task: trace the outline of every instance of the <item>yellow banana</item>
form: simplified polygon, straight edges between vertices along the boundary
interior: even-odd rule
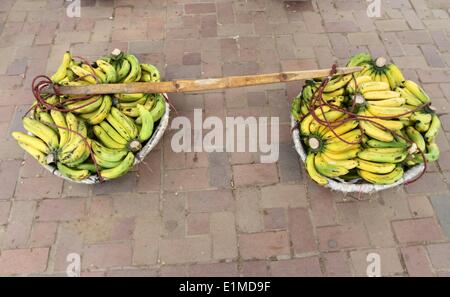
[[[119,143],[117,142],[112,138],[108,134],[101,126],[95,125],[97,126],[93,126],[93,132],[95,135],[103,144],[105,146],[112,149],[122,149],[126,148],[126,144]]]
[[[47,155],[42,152],[34,147],[31,146],[21,142],[18,142],[19,146],[32,156],[35,159],[40,163],[46,165],[47,163]]]
[[[82,180],[88,177],[89,177],[90,173],[88,170],[73,169],[68,167],[64,165],[60,162],[57,162],[57,165],[58,171],[67,177],[77,181]]]
[[[81,114],[80,113],[80,117],[86,120],[89,124],[94,125],[98,124],[104,120],[109,113],[111,109],[112,105],[112,100],[110,96],[108,95],[104,95],[103,98],[101,106],[95,111],[91,113]]]
[[[28,134],[21,132],[14,131],[11,134],[15,140],[16,139],[19,143],[20,142],[37,150],[45,154],[49,154],[50,150],[46,143],[40,139],[36,137],[28,135]]]
[[[71,112],[78,113],[89,113],[93,112],[98,109],[101,105],[103,101],[103,97],[101,96],[94,96],[94,97],[84,100],[82,100],[75,102],[67,104],[66,107],[69,109],[73,109],[73,111]]]
[[[347,174],[349,171],[344,167],[336,165],[331,164],[325,161],[321,156],[321,154],[316,154],[315,157],[314,162],[317,172],[318,172],[323,175],[331,178],[336,177],[338,177]]]
[[[366,101],[371,105],[381,106],[392,107],[399,107],[405,104],[406,100],[403,98],[397,97],[399,98],[395,98],[380,100],[376,100]]]
[[[384,107],[372,105],[367,105],[367,109],[371,114],[375,116],[386,117],[396,118],[404,116],[404,114],[409,112],[409,109],[405,107]]]
[[[25,129],[29,132],[33,134],[38,137],[46,143],[51,150],[56,150],[59,146],[59,141],[58,136],[54,130],[40,122],[36,120],[26,117],[24,117],[22,121]]]
[[[64,114],[61,112],[54,109],[50,111],[50,113],[56,126],[58,126],[62,128],[58,128],[59,136],[59,146],[60,148],[64,147],[67,142],[69,138],[69,131],[63,128],[67,128],[66,120]]]
[[[347,92],[352,95],[359,91],[360,91],[362,83],[369,82],[372,80],[370,76],[366,75],[363,76],[360,76],[356,78],[356,82],[355,79],[351,79],[346,88]]]
[[[382,82],[366,81],[368,82],[363,82],[360,87],[360,90],[363,95],[364,95],[367,93],[372,92],[389,91],[390,89],[390,87],[388,83]]]
[[[72,59],[71,53],[67,51],[67,52],[64,53],[62,62],[55,73],[53,75],[51,78],[52,81],[56,83],[58,83],[66,77],[67,73],[67,69],[69,66]]]
[[[305,166],[308,173],[311,178],[317,183],[321,185],[325,185],[328,184],[328,180],[323,176],[319,173],[317,171],[315,165],[315,155],[313,154],[308,154],[305,161]]]
[[[332,153],[326,151],[326,150],[322,153],[325,155],[329,158],[336,160],[347,160],[355,158],[360,150],[359,146],[358,148],[353,149],[345,151],[341,153]]]
[[[328,163],[332,165],[342,166],[343,167],[349,170],[357,167],[358,163],[357,160],[353,159],[345,160],[337,160],[330,158],[325,154],[321,154],[321,157]]]
[[[117,178],[123,175],[129,171],[132,167],[134,163],[135,158],[133,153],[129,152],[125,158],[121,161],[119,165],[113,168],[108,169],[104,169],[100,171],[100,174],[105,180]]]
[[[133,121],[121,112],[117,108],[113,107],[111,109],[111,114],[121,125],[122,126],[126,129],[131,138],[134,139],[136,138],[138,133],[137,128]]]
[[[437,134],[441,126],[441,122],[439,118],[436,114],[433,114],[432,119],[430,126],[428,130],[425,134],[424,136],[427,142],[429,143],[433,142],[433,141]]]
[[[376,184],[380,184],[384,185],[388,184],[392,184],[396,182],[402,178],[403,174],[403,169],[399,166],[397,166],[392,172],[385,174],[378,174],[370,172],[363,170],[358,170],[358,174],[365,180],[371,183]]]
[[[412,126],[408,126],[406,129],[406,133],[411,141],[413,141],[417,146],[420,150],[420,151],[425,152],[426,146],[425,140],[424,138],[419,131],[418,131],[413,127]]]
[[[389,163],[399,163],[403,161],[407,156],[407,152],[403,149],[398,150],[396,151],[392,151],[397,148],[367,148],[357,153],[357,156],[361,159],[368,161],[376,162]]]
[[[405,88],[407,89],[417,98],[424,104],[430,102],[431,100],[429,97],[421,87],[414,82],[410,80],[405,80],[404,83],[403,82]]]
[[[394,91],[370,91],[372,92],[367,92],[363,94],[364,98],[367,100],[382,100],[387,99],[396,98],[400,97],[400,94]]]
[[[70,68],[80,79],[85,81],[89,83],[90,84],[96,84],[97,82],[93,75],[88,71],[87,71],[81,67],[76,65],[71,65]]]
[[[329,83],[325,86],[324,91],[324,92],[329,93],[345,87],[350,80],[352,79],[352,75],[351,74],[347,74],[347,75],[337,77],[329,81]]]
[[[358,162],[357,168],[365,171],[380,174],[386,174],[391,172],[395,169],[396,165],[397,164],[389,163],[382,163],[372,162],[361,159],[357,159],[357,164]]]
[[[347,122],[346,122],[333,129],[334,130],[335,133],[328,129],[324,130],[322,136],[323,134],[323,139],[327,139],[335,137],[335,134],[336,133],[337,135],[341,135],[353,130],[354,129],[358,126],[358,121],[356,120],[352,120]]]

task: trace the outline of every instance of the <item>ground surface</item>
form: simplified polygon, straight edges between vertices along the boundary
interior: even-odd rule
[[[168,131],[162,144],[146,158],[146,163],[119,180],[95,187],[74,185],[52,176],[27,157],[10,138],[9,133],[21,127],[20,118],[31,102],[30,83],[33,76],[54,71],[66,49],[89,58],[103,55],[115,48],[128,50],[163,70],[166,79],[211,77],[327,67],[336,61],[342,64],[351,53],[365,51],[389,57],[403,69],[407,77],[421,82],[441,112],[448,112],[450,96],[450,21],[447,0],[382,1],[382,18],[368,18],[366,14],[367,1],[315,1],[311,4],[264,0],[232,1],[221,0],[133,1],[81,0],[81,18],[67,18],[63,0],[1,0],[0,5],[0,182],[0,275],[64,275],[67,265],[66,258],[69,253],[81,254],[82,275],[96,276],[133,275],[228,275],[291,275],[366,275],[366,253],[380,253],[383,275],[450,275],[450,153],[450,115],[443,116],[444,130],[437,139],[443,152],[439,164],[434,164],[420,181],[404,188],[361,197],[369,200],[358,202],[352,197],[330,192],[311,183],[305,174],[290,140],[288,118],[289,99],[296,95],[301,87],[299,83],[172,97],[180,115],[190,116],[194,107],[202,108],[208,116],[280,116],[280,160],[273,164],[259,164],[258,153],[172,153]]]

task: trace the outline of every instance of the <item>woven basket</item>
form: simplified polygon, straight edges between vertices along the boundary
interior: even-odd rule
[[[166,101],[166,107],[164,115],[161,118],[158,125],[155,129],[151,137],[138,153],[135,156],[135,160],[134,165],[139,164],[145,158],[147,154],[151,152],[153,149],[159,142],[163,136],[169,122],[170,106]],[[44,165],[44,167],[55,175],[64,179],[75,183],[88,184],[92,184],[101,183],[97,175],[92,175],[85,179],[81,180],[74,180],[65,176],[59,172],[55,166],[51,165]]]
[[[413,167],[406,171],[403,176],[400,180],[392,184],[386,185],[378,185],[367,183],[363,183],[359,180],[355,180],[354,182],[351,182],[340,180],[331,179],[327,178],[328,184],[324,186],[333,190],[338,191],[345,193],[350,193],[354,192],[363,193],[372,193],[384,190],[398,186],[412,180],[418,176],[424,169],[424,165],[420,164]],[[291,116],[292,138],[294,142],[295,149],[300,156],[303,163],[305,163],[306,155],[305,149],[300,138],[300,135],[298,127],[296,124],[296,120]]]

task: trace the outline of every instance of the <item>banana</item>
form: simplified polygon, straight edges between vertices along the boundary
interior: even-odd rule
[[[367,148],[357,153],[357,156],[361,159],[368,161],[376,162],[389,163],[399,163],[403,161],[407,157],[407,153],[404,149],[398,148]],[[397,149],[397,152],[392,150]]]
[[[120,111],[125,115],[129,117],[136,118],[139,116],[139,112],[137,108],[138,107],[130,107],[126,108],[119,108]]]
[[[402,178],[403,174],[403,169],[399,166],[397,166],[392,172],[385,174],[378,174],[370,172],[363,170],[358,170],[358,174],[365,180],[371,183],[376,184],[381,184],[385,185],[388,184],[392,184],[396,182]]]
[[[103,144],[105,146],[112,149],[122,149],[126,148],[126,144],[119,143],[114,140],[101,126],[95,125],[97,126],[93,126],[93,131],[95,135]]]
[[[131,108],[135,107],[139,104],[144,105],[147,100],[147,96],[143,96],[143,97],[136,101],[130,102],[122,102],[118,104],[117,103],[117,108],[122,109],[127,108]]]
[[[392,130],[401,130],[404,126],[404,125],[401,121],[391,120],[387,120],[375,118],[373,114],[372,114],[367,111],[366,111],[362,113],[357,113],[364,116],[369,117],[368,120],[369,120],[385,127]],[[376,126],[375,123],[374,126]]]
[[[345,88],[341,88],[334,91],[326,93],[325,92],[322,94],[322,98],[326,101],[329,101],[335,98],[336,97],[344,95],[345,91]]]
[[[57,132],[57,127],[56,129],[55,123],[53,120],[53,119],[49,113],[45,112],[38,112],[38,115],[37,113],[40,122],[46,125],[56,132]]]
[[[106,121],[103,121],[99,124],[112,139],[120,144],[126,145],[128,142]]]
[[[398,118],[404,116],[404,114],[406,114],[410,111],[408,108],[404,107],[384,107],[372,105],[367,105],[367,109],[372,115],[382,117]]]
[[[414,127],[410,126],[409,125],[406,129],[406,133],[410,140],[414,142],[420,150],[420,151],[425,152],[426,146],[425,140],[424,138],[419,131],[417,131]]]
[[[327,140],[327,144],[335,143],[338,144],[343,144],[342,139],[349,142],[356,142],[360,140],[361,140],[362,135],[361,134],[361,130],[359,129],[355,129],[341,135],[340,136],[339,138],[333,135],[334,136],[328,139]]]
[[[127,150],[123,149],[112,149],[102,145],[96,141],[92,141],[92,149],[95,155],[106,161],[115,162],[121,161],[127,154]]]
[[[328,93],[335,91],[341,88],[344,88],[347,84],[352,78],[352,76],[351,74],[347,74],[347,75],[337,77],[329,81],[328,83],[323,90],[323,92]]]
[[[384,130],[369,122],[364,120],[361,120],[359,124],[366,134],[367,135],[373,138],[377,139],[381,141],[389,142],[394,140],[394,136],[390,133],[389,132]]]
[[[405,88],[399,87],[398,86],[395,90],[399,93],[402,98],[405,98],[407,104],[414,106],[418,106],[422,105],[422,102],[415,96]]]
[[[18,143],[20,147],[26,151],[28,153],[41,164],[46,165],[47,163],[47,155],[41,151],[32,146],[26,144],[19,141]]]
[[[325,149],[323,150],[329,154],[329,155],[337,153],[342,153],[349,150],[357,149],[361,148],[359,144],[348,144],[341,141],[340,142],[336,142],[328,144],[325,144]]]
[[[63,128],[67,128],[66,120],[64,114],[61,112],[54,109],[50,111],[51,116],[56,126],[58,126],[62,128],[58,128],[59,136],[59,146],[60,148],[64,147],[67,142],[69,138],[69,131]]]
[[[46,143],[40,139],[36,137],[28,135],[28,134],[21,132],[14,131],[11,134],[15,140],[16,139],[19,142],[24,144],[43,153],[44,154],[49,154],[50,150]]]
[[[437,134],[441,126],[441,122],[439,118],[436,114],[433,114],[432,119],[430,126],[428,130],[425,134],[424,136],[427,142],[429,143],[433,142],[433,141]]]
[[[93,68],[94,74],[100,81],[102,83],[108,83],[108,80],[106,74],[99,68]]]
[[[84,169],[73,169],[68,167],[64,165],[60,162],[57,162],[57,165],[58,171],[67,177],[77,181],[82,180],[88,177],[89,177],[90,173],[88,170]]]
[[[70,167],[74,168],[81,164],[88,159],[91,154],[90,150],[86,143],[83,142],[83,143],[78,146],[72,153],[72,154],[67,157],[69,158],[64,159],[64,163],[61,159],[61,163],[63,163],[67,166]],[[88,140],[88,144],[92,142]]]
[[[389,70],[385,72],[385,75],[389,84],[391,90],[395,90],[401,83],[402,82],[398,82],[394,76],[393,76]]]
[[[370,92],[376,92],[389,91],[390,89],[390,87],[388,83],[382,82],[366,81],[368,82],[363,82],[360,87],[360,90],[363,95]]]
[[[133,153],[129,152],[128,154],[119,165],[113,168],[109,169],[104,169],[100,171],[100,174],[105,180],[117,178],[123,175],[129,171],[133,165],[134,163],[135,158]]]
[[[75,65],[73,65],[69,67],[80,79],[90,84],[96,84],[97,82],[96,78],[88,71],[79,66]]]
[[[370,54],[366,53],[358,53],[350,58],[349,61],[346,66],[349,67],[365,65],[372,61],[372,57]]]
[[[136,138],[138,133],[137,128],[134,122],[129,118],[121,112],[117,108],[113,107],[111,109],[111,114],[116,120],[116,121],[120,123],[120,125],[124,127],[132,139]]]
[[[84,114],[80,114],[80,117],[86,120],[89,124],[94,125],[98,124],[104,120],[109,113],[112,107],[112,100],[110,96],[108,95],[103,95],[103,98],[101,106],[96,110],[93,112]]]
[[[57,133],[52,129],[44,124],[34,119],[28,118],[29,117],[24,117],[22,121],[25,129],[29,132],[33,134],[45,142],[51,150],[55,150],[58,149],[59,145],[59,141]]]
[[[157,100],[155,105],[154,106],[150,111],[151,114],[154,121],[155,122],[159,120],[164,114],[165,112],[166,104],[164,98],[160,95]],[[326,108],[323,108],[324,112],[326,112]]]
[[[106,79],[107,83],[113,83],[117,82],[117,74],[115,69],[114,66],[107,62],[103,60],[100,59],[96,61],[97,66],[106,74]]]
[[[375,139],[371,139],[366,142],[369,147],[376,148],[406,148],[408,144],[397,141],[392,141],[388,142],[382,141]]]
[[[120,103],[125,102],[135,102],[145,97],[145,94],[143,93],[134,93],[130,94],[115,94],[115,97],[118,98]]]
[[[300,124],[300,132],[304,135],[309,135],[311,134],[310,129],[310,125],[314,120],[313,116],[310,114],[304,118]],[[315,114],[320,118],[323,119],[323,114],[329,111],[330,111],[330,107],[326,106],[324,106],[321,108],[319,107],[314,110]],[[159,107],[158,106],[160,101],[159,99],[156,104],[154,109],[152,109],[152,118],[156,121],[157,121],[153,115],[153,110],[154,110]],[[139,122],[136,123],[140,124]]]
[[[95,161],[99,167],[100,166],[102,168],[108,168],[106,169],[114,168],[118,166],[119,166],[122,161],[113,162],[102,159],[100,156],[96,155],[94,155]]]
[[[390,83],[385,72],[381,72],[380,75],[380,81],[386,83],[390,88]]]
[[[431,162],[435,161],[439,158],[440,152],[440,150],[437,144],[433,142],[427,145],[427,152],[425,155],[427,161]]]
[[[124,57],[130,63],[131,67],[131,69],[127,76],[123,79],[123,83],[128,83],[136,81],[138,81],[138,79],[141,75],[141,68],[138,60],[134,55],[130,54],[125,54]]]
[[[89,157],[89,153],[87,145],[85,141],[90,141],[86,139],[87,135],[87,129],[86,125],[83,120],[78,121],[78,127],[76,131],[81,135],[72,133],[69,141],[63,149],[59,152],[58,157],[59,161],[67,165],[72,165],[74,166],[82,163]],[[66,115],[69,116],[69,114]]]
[[[330,130],[328,128],[322,132],[321,136],[322,134],[323,139],[327,139],[335,137],[335,134],[336,133],[337,135],[341,135],[353,130],[354,129],[358,126],[359,122],[356,120],[352,120],[342,124],[335,128],[334,129],[333,127],[334,133]]]
[[[379,174],[386,174],[391,172],[395,169],[396,165],[392,163],[380,163],[372,162],[361,159],[357,159],[357,164],[358,162],[357,168],[366,171]]]
[[[142,105],[138,105],[137,107],[139,111],[139,115],[142,120],[142,126],[138,136],[138,141],[143,142],[149,139],[153,133],[154,123],[151,113],[147,110]]]
[[[116,68],[117,76],[117,81],[122,81],[129,73],[131,69],[131,65],[129,61],[125,59],[121,59],[119,64],[117,65],[121,67]]]
[[[305,161],[305,166],[308,173],[311,178],[317,183],[321,185],[325,185],[328,184],[328,180],[323,176],[319,173],[317,171],[315,165],[315,155],[313,154],[308,154]]]
[[[398,86],[402,84],[405,80],[405,79],[402,73],[398,67],[394,64],[390,64],[389,66],[388,64],[388,68],[386,72],[387,73],[389,73],[389,76],[395,81],[395,85]],[[395,89],[395,87],[391,88],[394,89]]]
[[[159,82],[160,80],[160,73],[158,69],[154,66],[150,64],[140,64],[141,69],[146,72],[150,74],[150,80],[146,80],[144,81]]]
[[[429,97],[421,87],[414,82],[410,80],[405,80],[404,83],[403,82],[405,88],[407,89],[424,104],[430,102],[431,100]]]
[[[353,159],[345,160],[337,160],[330,158],[325,154],[321,154],[321,157],[328,163],[332,165],[342,166],[343,167],[349,170],[357,167],[358,163],[357,160]]]
[[[340,161],[343,160],[347,160],[355,158],[360,150],[359,146],[358,148],[353,149],[345,151],[341,153],[335,153],[327,152],[326,150],[322,153],[325,155],[329,158]]]
[[[89,113],[93,112],[98,109],[101,105],[103,101],[103,97],[101,96],[95,96],[86,100],[82,100],[64,105],[66,106],[66,108],[70,109],[75,113]]]
[[[336,165],[331,164],[325,161],[321,156],[321,154],[316,154],[315,157],[314,162],[317,172],[318,172],[323,175],[331,178],[341,176],[346,174],[350,171],[344,167]]]
[[[400,97],[400,94],[394,91],[373,91],[369,92],[363,93],[364,98],[367,100],[382,100],[387,99],[396,98]]]
[[[405,104],[406,100],[404,98],[398,97],[399,98],[394,98],[381,100],[377,100],[367,101],[370,105],[382,106],[391,107],[399,107]]]
[[[370,76],[365,75],[363,76],[359,76],[355,78],[357,79],[352,79],[348,84],[346,88],[346,91],[351,95],[361,90],[361,85],[366,82],[370,82],[372,80]]]
[[[67,74],[67,70],[69,66],[72,59],[71,53],[67,51],[67,52],[64,53],[62,62],[55,73],[53,75],[51,78],[51,79],[54,83],[58,83],[65,78]]]
[[[83,170],[87,170],[92,173],[96,173],[97,171],[95,164],[89,162],[85,162],[77,166],[76,169]],[[101,168],[102,167],[98,168],[101,169]]]
[[[126,129],[110,114],[108,114],[106,118],[107,122],[117,131],[120,136],[124,138],[127,142],[132,140],[132,138],[127,129]]]

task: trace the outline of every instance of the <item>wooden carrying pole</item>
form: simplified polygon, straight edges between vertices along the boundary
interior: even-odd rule
[[[249,86],[278,83],[325,77],[329,75],[331,69],[321,69],[317,70],[293,71],[258,75],[234,76],[210,79],[186,80],[177,80],[162,82],[144,82],[105,84],[97,84],[82,86],[58,86],[58,94],[75,95],[90,95],[105,94],[128,93],[172,93],[197,92],[221,89],[242,87]],[[337,68],[337,75],[347,74],[363,70],[362,67]],[[45,93],[53,93],[53,89],[49,89],[42,91]]]

